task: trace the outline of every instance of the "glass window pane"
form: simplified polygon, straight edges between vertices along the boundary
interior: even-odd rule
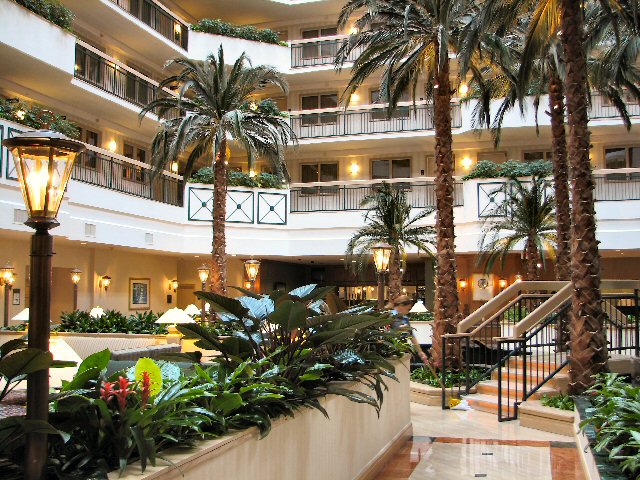
[[[137,153],[136,158],[139,162],[144,163],[146,163],[146,151],[145,151],[141,149],[137,149]]]
[[[384,179],[389,178],[390,174],[389,169],[389,160],[373,160],[371,164],[372,179]]]
[[[531,162],[544,160],[545,156],[544,152],[543,151],[539,151],[537,152],[525,152],[523,158],[524,162]]]
[[[320,108],[324,109],[325,108],[337,108],[338,106],[338,95],[336,94],[325,94],[320,96]]]
[[[317,29],[311,29],[309,30],[303,30],[302,33],[302,38],[305,39],[317,38],[319,35],[319,30]]]
[[[611,169],[624,168],[627,166],[626,159],[626,148],[611,148],[605,150],[605,169]]]
[[[392,160],[392,178],[407,178],[411,177],[410,159],[401,159],[397,160]]]
[[[303,96],[301,99],[301,105],[303,110],[307,110],[318,109],[319,103],[319,99],[317,95],[313,95],[315,96]]]
[[[634,147],[629,149],[629,160],[630,168],[640,168],[640,147]]]
[[[317,182],[319,177],[318,166],[317,164],[302,164],[301,167],[301,181],[304,183]]]
[[[125,143],[123,146],[123,156],[133,159],[134,157],[134,147],[131,145]]]
[[[329,182],[338,180],[338,163],[332,163],[330,164],[320,164],[320,182]]]
[[[320,36],[324,37],[327,36],[333,36],[337,35],[337,27],[324,27],[326,28],[322,28],[320,32]]]

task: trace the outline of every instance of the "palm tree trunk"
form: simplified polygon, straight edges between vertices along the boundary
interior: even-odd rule
[[[590,135],[588,128],[586,58],[583,43],[583,20],[580,1],[572,0],[561,0],[561,30],[567,68],[566,81],[566,94],[569,130],[568,157],[572,172],[572,220],[571,279],[573,284],[570,356],[570,379],[569,390],[571,394],[581,394],[594,383],[593,375],[606,370],[607,348],[603,330],[603,313],[601,303],[600,280],[600,262],[597,239],[593,191],[594,187],[589,157]]]
[[[557,238],[555,271],[557,280],[569,280],[571,275],[570,260],[570,246],[571,226],[568,175],[567,152],[565,121],[564,87],[562,82],[554,68],[548,87],[549,91],[549,101],[552,138],[553,173],[556,208]]]
[[[210,281],[211,291],[221,295],[226,295],[227,291],[226,286],[227,275],[226,268],[226,236],[225,232],[226,210],[227,179],[225,162],[226,158],[226,140],[222,140],[214,164],[214,193],[212,215],[212,227],[213,231],[212,242],[212,251]]]
[[[443,61],[437,80],[438,86],[434,91],[435,158],[436,162],[436,172],[435,185],[437,213],[436,218],[436,240],[437,244],[436,263],[437,270],[435,280],[436,290],[434,311],[435,317],[432,346],[432,357],[434,365],[439,369],[442,365],[442,336],[449,333],[456,333],[456,326],[459,321],[459,300],[457,286],[454,223],[454,168],[452,156],[451,111],[451,88],[449,76],[449,62],[448,58]],[[447,349],[447,365],[454,365],[453,350]],[[438,49],[437,42],[435,48],[437,53]]]
[[[526,280],[531,281],[538,281],[540,277],[540,269],[536,266],[539,262],[539,253],[532,234],[526,241],[525,250],[525,263],[526,273],[525,271]]]
[[[390,260],[389,267],[389,279],[388,290],[389,300],[392,300],[400,296],[402,289],[401,257],[399,253],[393,250]]]

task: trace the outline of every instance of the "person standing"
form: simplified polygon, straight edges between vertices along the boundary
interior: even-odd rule
[[[426,354],[422,349],[420,344],[416,336],[415,332],[410,323],[409,311],[410,311],[414,303],[410,297],[406,295],[400,295],[393,300],[387,307],[392,309],[391,312],[395,318],[391,326],[392,330],[411,331],[411,341],[414,346],[416,353],[423,363],[428,364],[428,358]]]

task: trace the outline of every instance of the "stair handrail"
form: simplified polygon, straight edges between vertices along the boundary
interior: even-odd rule
[[[482,323],[481,323],[476,326],[472,326],[473,330],[470,332],[468,332],[472,337],[478,334],[481,330],[494,321],[496,317],[502,316],[507,310],[513,306],[519,301],[524,298],[528,298],[535,297],[535,295],[529,294],[520,294],[500,309],[494,314],[487,319],[483,319]]]
[[[565,282],[563,287],[537,308],[524,317],[520,322],[515,325],[513,335],[514,338],[522,337],[530,330],[543,321],[564,303],[572,297],[573,287],[571,283]]]

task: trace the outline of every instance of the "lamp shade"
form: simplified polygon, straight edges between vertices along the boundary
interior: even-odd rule
[[[178,324],[195,323],[192,317],[188,315],[185,311],[179,308],[175,307],[170,309],[163,314],[155,323],[160,324]]]
[[[98,306],[91,308],[89,315],[93,318],[99,318],[103,316],[104,314],[104,309]]]
[[[248,280],[254,282],[258,276],[260,265],[260,261],[258,260],[251,259],[244,262],[244,264]]]
[[[20,186],[28,213],[30,222],[50,222],[55,221],[71,174],[76,156],[86,148],[81,142],[71,139],[62,134],[48,130],[39,130],[20,134],[3,141],[2,145],[9,149],[12,153]]]
[[[200,309],[199,309],[193,304],[189,304],[184,310],[184,312],[188,315],[193,316],[200,315]]]
[[[71,280],[74,285],[76,285],[80,282],[81,278],[82,271],[77,268],[75,268],[71,270]]]
[[[12,318],[13,319],[11,320],[28,322],[29,320],[29,308],[25,308]]]
[[[389,265],[390,257],[392,249],[391,245],[383,242],[375,243],[371,248],[374,262],[377,273],[386,273],[389,269]]]
[[[209,276],[209,267],[205,264],[203,264],[197,269],[199,278],[202,283],[206,282]]]
[[[426,307],[424,305],[422,300],[417,300],[410,310],[409,313],[427,313],[428,311]]]

